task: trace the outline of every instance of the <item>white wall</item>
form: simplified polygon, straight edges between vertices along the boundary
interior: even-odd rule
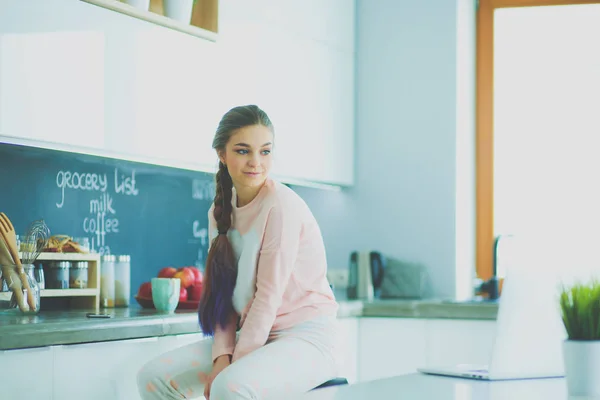
[[[353,189],[337,193],[331,193],[302,188],[295,188],[308,202],[319,221],[325,238],[331,268],[347,267],[350,250],[356,249],[375,249],[395,258],[421,262],[428,268],[435,296],[468,297],[471,292],[471,277],[474,271],[474,138],[473,134],[474,94],[474,2],[465,0],[430,0],[425,2],[413,0],[357,0],[357,26],[356,93],[357,103],[356,184]]]

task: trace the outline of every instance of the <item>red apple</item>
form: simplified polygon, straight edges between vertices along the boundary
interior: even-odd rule
[[[140,297],[152,299],[152,289],[151,282],[145,282],[140,285],[138,292],[138,296]]]
[[[180,290],[179,303],[187,301],[188,297],[188,292],[186,288],[181,287]]]
[[[199,301],[201,297],[202,291],[202,284],[201,282],[197,282],[188,288],[188,299],[191,301]]]
[[[174,275],[173,278],[177,278],[180,279],[180,287],[182,288],[186,288],[186,289],[194,283],[195,277],[194,273],[192,272],[190,268],[186,267],[182,267],[184,268],[180,268]]]
[[[201,283],[203,280],[203,275],[201,271],[196,267],[186,267],[188,268],[193,272],[195,277],[194,282],[195,283]]]
[[[172,278],[178,270],[173,267],[164,267],[159,271],[158,276],[160,278]]]

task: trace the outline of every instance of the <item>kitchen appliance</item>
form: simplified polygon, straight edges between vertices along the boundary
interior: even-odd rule
[[[380,252],[368,250],[370,251],[355,251],[351,253],[350,258],[347,293],[348,299],[358,299],[371,300],[379,296],[379,290],[383,279],[385,267],[385,259]]]
[[[431,283],[425,267],[422,263],[401,260],[388,257],[386,263],[385,275],[381,284],[380,298],[385,299],[420,299],[425,297],[431,290]]]

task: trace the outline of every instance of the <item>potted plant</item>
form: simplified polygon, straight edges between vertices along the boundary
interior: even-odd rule
[[[191,17],[192,13],[196,0],[163,0],[163,4],[164,16],[188,24],[191,22]]]
[[[560,296],[560,305],[562,318],[568,337],[563,344],[563,350],[565,373],[569,396],[600,396],[600,283],[595,279],[586,284],[578,283],[562,289]]]

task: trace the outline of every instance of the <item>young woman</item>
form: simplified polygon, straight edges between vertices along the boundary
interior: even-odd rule
[[[215,400],[262,399],[280,399],[308,391],[322,383],[337,376],[337,362],[334,347],[337,304],[326,277],[326,254],[319,226],[304,201],[292,190],[268,177],[272,162],[273,127],[266,113],[255,105],[235,107],[223,115],[212,143],[220,160],[216,180],[216,195],[209,211],[209,234],[211,242],[206,264],[203,292],[198,311],[201,331],[212,338],[179,348],[161,356],[144,366],[138,374],[138,387],[143,399],[175,399],[204,397]]]

